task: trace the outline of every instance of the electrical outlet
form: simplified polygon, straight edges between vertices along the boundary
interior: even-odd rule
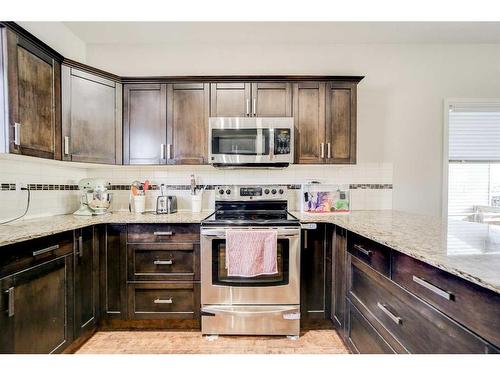
[[[15,183],[16,187],[16,191],[20,191],[22,190],[20,189],[27,188],[27,184],[23,182],[17,182]]]

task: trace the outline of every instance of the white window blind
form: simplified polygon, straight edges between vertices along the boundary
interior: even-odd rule
[[[449,121],[449,161],[500,161],[500,103],[463,103],[450,106]]]

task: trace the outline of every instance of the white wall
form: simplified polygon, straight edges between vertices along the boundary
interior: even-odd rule
[[[84,63],[86,62],[86,43],[79,38],[68,28],[61,22],[16,22],[22,27],[31,33],[65,57],[71,59]]]
[[[87,44],[87,63],[120,75],[302,74],[335,75],[366,75],[365,79],[359,84],[358,101],[358,163],[388,162],[394,165],[393,184],[393,205],[395,209],[435,215],[440,215],[442,184],[442,140],[443,100],[448,97],[500,97],[500,45],[478,45],[456,44],[439,45],[427,44],[253,44],[183,44],[117,44],[109,45]]]

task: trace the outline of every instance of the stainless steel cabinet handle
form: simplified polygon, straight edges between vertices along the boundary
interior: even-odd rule
[[[173,264],[173,260],[156,260],[152,263],[155,265],[171,265]]]
[[[257,101],[255,97],[253,100],[252,108],[253,112],[253,116],[256,116],[256,113]]]
[[[412,280],[416,283],[436,294],[448,300],[452,300],[453,296],[454,295],[432,284],[425,280],[414,275],[413,274]]]
[[[167,159],[171,159],[171,144],[167,144]]]
[[[20,128],[21,124],[16,122],[15,124],[14,122],[14,145],[19,146],[20,146]]]
[[[320,145],[320,158],[322,158],[322,160],[325,156],[325,145],[326,144],[322,143]]]
[[[304,249],[307,249],[308,247],[308,234],[307,236],[308,231],[306,229],[304,232]]]
[[[15,312],[14,307],[14,297],[15,299],[14,292],[14,287],[10,287],[4,292],[7,294],[8,302],[8,310],[7,310],[9,319],[12,315],[13,317]]]
[[[388,309],[386,304],[383,304],[379,302],[377,302],[377,307],[379,307],[394,323],[398,324],[402,324],[402,319],[399,317],[395,315]]]
[[[42,254],[56,250],[59,248],[59,245],[55,245],[39,250],[32,252],[33,256],[37,256]]]
[[[164,299],[156,298],[154,301],[155,304],[171,304],[173,303],[173,299],[172,298],[166,299]]]
[[[78,238],[79,255],[80,258],[83,257],[83,237],[80,235]]]
[[[373,251],[365,249],[363,246],[356,244],[355,243],[353,247],[360,252],[367,256],[371,256]]]
[[[246,99],[246,116],[249,116],[250,114],[250,99]]]
[[[69,155],[69,148],[70,142],[70,138],[69,136],[65,136],[64,139],[64,153],[65,155]]]
[[[331,144],[329,141],[327,144],[327,158],[331,158]]]
[[[154,235],[157,236],[172,236],[173,234],[173,232],[171,231],[168,231],[164,232],[154,232]]]
[[[165,144],[161,143],[163,144],[160,144],[160,159],[163,159],[161,160],[165,159]]]

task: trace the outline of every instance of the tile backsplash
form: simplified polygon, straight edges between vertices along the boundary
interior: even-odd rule
[[[392,177],[393,169],[391,163],[368,163],[353,165],[293,165],[284,169],[273,170],[243,169],[216,169],[210,166],[107,166],[44,160],[14,155],[0,155],[0,200],[3,208],[0,214],[0,221],[20,215],[26,205],[27,192],[19,190],[20,186],[29,186],[31,191],[31,203],[27,218],[75,212],[79,204],[78,180],[87,177],[100,177],[108,179],[113,186],[113,210],[127,210],[129,198],[128,185],[134,180],[143,181],[147,179],[153,184],[158,186],[163,183],[168,186],[167,194],[177,196],[179,210],[189,210],[191,206],[189,187],[190,175],[194,173],[198,185],[207,186],[203,196],[203,209],[213,209],[214,186],[237,184],[282,184],[289,185],[289,210],[300,210],[300,183],[318,181],[322,183],[349,184],[351,189],[352,210],[367,209],[392,209]],[[155,189],[148,192],[146,202],[146,210],[153,210],[159,190]]]

